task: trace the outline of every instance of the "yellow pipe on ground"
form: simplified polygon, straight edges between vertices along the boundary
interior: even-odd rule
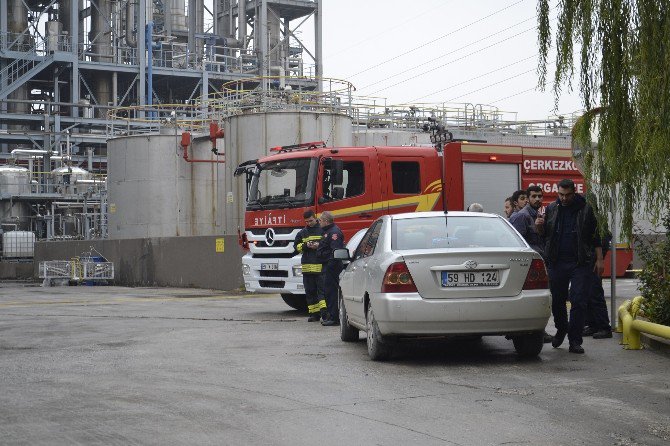
[[[627,299],[619,308],[618,313],[619,323],[622,328],[623,335],[621,342],[626,349],[637,350],[642,348],[640,337],[640,333],[644,333],[649,334],[667,339],[670,339],[670,327],[663,325],[635,319],[636,318],[641,306],[644,301],[644,297],[638,296],[631,301]]]

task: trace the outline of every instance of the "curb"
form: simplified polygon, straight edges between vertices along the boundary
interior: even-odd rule
[[[670,356],[670,340],[644,333],[640,333],[641,339],[642,344],[647,348],[663,353]]]

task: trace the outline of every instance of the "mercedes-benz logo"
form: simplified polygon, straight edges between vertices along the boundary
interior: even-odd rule
[[[266,243],[268,246],[272,246],[274,244],[275,240],[275,232],[272,228],[268,228],[265,232],[265,237]]]
[[[469,261],[465,262],[465,267],[469,269],[473,269],[477,267],[478,265],[478,263],[476,261],[472,260],[467,260]]]

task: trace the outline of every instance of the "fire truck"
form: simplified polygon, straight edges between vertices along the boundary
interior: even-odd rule
[[[241,243],[248,251],[242,261],[244,283],[247,291],[259,293],[279,293],[288,305],[299,310],[306,307],[301,273],[300,256],[294,249],[294,239],[304,224],[303,212],[311,208],[318,214],[329,210],[348,241],[360,229],[369,227],[374,220],[386,214],[435,210],[465,210],[472,201],[482,204],[486,212],[502,214],[505,199],[518,189],[539,185],[544,192],[545,205],[556,200],[558,182],[564,178],[573,178],[578,193],[584,193],[584,180],[572,159],[570,147],[527,147],[519,145],[499,145],[468,141],[453,141],[448,138],[431,147],[327,147],[322,143],[310,143],[273,148],[269,156],[243,163],[236,169],[236,175],[246,174],[248,192],[244,231],[241,235]],[[623,275],[633,257],[629,250],[617,251],[617,275]]]

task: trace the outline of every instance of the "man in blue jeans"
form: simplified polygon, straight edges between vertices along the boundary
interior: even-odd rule
[[[582,344],[582,331],[584,327],[587,303],[592,282],[592,275],[594,271],[601,276],[603,271],[603,259],[600,238],[598,234],[598,224],[592,208],[581,195],[575,193],[575,183],[569,179],[564,179],[558,183],[558,200],[547,207],[545,215],[545,252],[552,296],[552,312],[557,331],[552,342],[553,348],[559,348],[567,334],[569,342],[569,352],[574,353],[585,353]],[[568,318],[566,303],[569,299],[571,303],[570,318]]]

